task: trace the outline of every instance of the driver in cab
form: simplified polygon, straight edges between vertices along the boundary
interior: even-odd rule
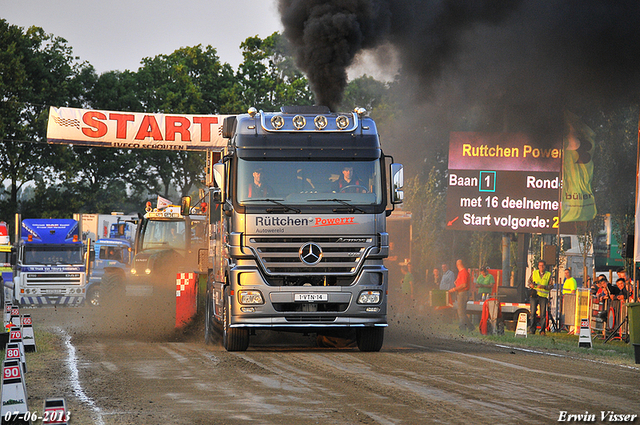
[[[337,180],[335,192],[342,193],[362,193],[366,192],[366,188],[358,177],[356,177],[352,167],[348,166],[345,166],[342,171],[342,176]]]

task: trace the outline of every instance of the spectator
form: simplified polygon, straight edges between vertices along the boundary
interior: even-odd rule
[[[442,269],[443,275],[441,280],[439,289],[448,291],[455,287],[455,282],[456,278],[453,271],[449,270],[448,265],[443,263],[441,267]]]
[[[602,321],[602,322],[606,324],[608,320],[608,315],[611,305],[613,297],[612,292],[613,288],[608,281],[605,275],[600,275],[597,279],[598,288],[599,288],[594,298],[594,302],[601,304],[602,308],[600,312],[599,317]],[[606,325],[603,329],[603,337],[607,336],[606,335]]]
[[[564,295],[571,294],[575,294],[577,290],[577,281],[572,276],[571,268],[565,268],[564,273],[565,280],[563,284],[562,293]]]
[[[546,316],[548,303],[548,299],[550,291],[550,282],[551,276],[550,272],[546,270],[546,265],[545,261],[541,260],[538,263],[538,269],[534,270],[533,271],[529,279],[529,288],[531,289],[530,300],[531,325],[529,331],[531,334],[535,334],[537,327],[537,316],[536,314],[538,306],[540,310],[540,317],[542,321],[540,335],[546,335]]]
[[[442,280],[440,271],[438,268],[434,268],[433,271],[433,283],[435,288],[439,288],[441,281]],[[428,274],[428,268],[427,270],[427,276]]]
[[[622,269],[618,271],[618,278],[620,278],[624,279],[625,283],[625,290],[626,288],[628,302],[633,302],[634,298],[633,289],[633,282],[627,274],[625,269]]]
[[[495,282],[494,277],[488,273],[487,265],[480,268],[480,273],[475,280],[476,285],[478,289],[478,294],[483,300],[491,295]]]
[[[402,268],[402,272],[404,275],[401,286],[403,295],[407,298],[414,299],[414,281],[412,273],[412,266],[410,261],[406,259],[406,263],[401,263]]]
[[[469,297],[470,279],[469,271],[465,267],[462,260],[458,259],[456,263],[458,270],[458,275],[456,279],[454,288],[450,289],[449,293],[457,293],[457,310],[459,321],[459,329],[473,331],[474,327],[471,323],[466,313],[467,302]]]

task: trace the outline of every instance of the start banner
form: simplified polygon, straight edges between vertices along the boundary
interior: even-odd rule
[[[62,108],[50,107],[47,131],[47,142],[53,144],[70,144],[128,149],[139,148],[147,149],[191,151],[221,150],[228,143],[222,136],[222,125],[225,115],[190,115],[138,113],[95,110],[61,107]]]

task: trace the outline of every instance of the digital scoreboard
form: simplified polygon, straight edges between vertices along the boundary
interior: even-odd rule
[[[450,134],[449,171],[447,197],[447,228],[457,230],[538,233],[557,233],[559,224],[561,178],[560,174],[562,153],[561,141],[543,147],[534,145],[526,135],[517,133],[479,133],[458,132]]]

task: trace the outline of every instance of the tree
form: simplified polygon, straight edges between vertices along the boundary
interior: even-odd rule
[[[350,111],[357,107],[363,107],[369,112],[382,105],[388,89],[387,84],[376,80],[372,77],[364,75],[349,82],[346,87],[340,109],[346,111]]]
[[[450,238],[446,236],[445,223],[445,211],[446,205],[444,199],[445,188],[441,185],[437,170],[433,168],[424,180],[418,175],[408,180],[405,185],[405,201],[402,208],[412,213],[413,240],[412,251],[413,262],[416,266],[416,270],[435,267],[442,263],[451,261],[453,250],[453,245]]]
[[[144,58],[136,76],[138,99],[146,112],[193,114],[218,114],[235,102],[230,101],[227,97],[236,90],[236,81],[230,66],[220,62],[215,47],[198,45],[179,49],[168,55],[159,55],[152,58]],[[177,186],[179,193],[183,195],[189,192],[193,186],[199,185],[203,177],[204,163],[204,154],[197,152],[182,153],[161,151],[136,152],[139,163],[132,175],[135,185],[167,197],[173,185]]]
[[[241,86],[243,102],[243,111],[252,106],[260,110],[273,111],[284,105],[313,105],[313,97],[306,79],[299,70],[295,67],[293,59],[289,53],[289,46],[285,38],[276,32],[263,40],[258,37],[249,37],[240,44],[243,55],[243,62],[239,65],[237,77]]]
[[[0,137],[4,143],[0,147],[0,176],[3,180],[9,180],[8,201],[1,207],[3,216],[10,216],[18,210],[17,195],[20,189],[27,183],[34,180],[36,176],[54,173],[61,157],[66,157],[67,147],[43,145],[49,106],[80,106],[85,102],[83,77],[87,75],[86,71],[89,66],[85,63],[79,63],[64,39],[45,33],[42,28],[31,27],[25,31],[23,28],[8,24],[5,19],[0,19],[0,97],[3,101],[0,105]]]

